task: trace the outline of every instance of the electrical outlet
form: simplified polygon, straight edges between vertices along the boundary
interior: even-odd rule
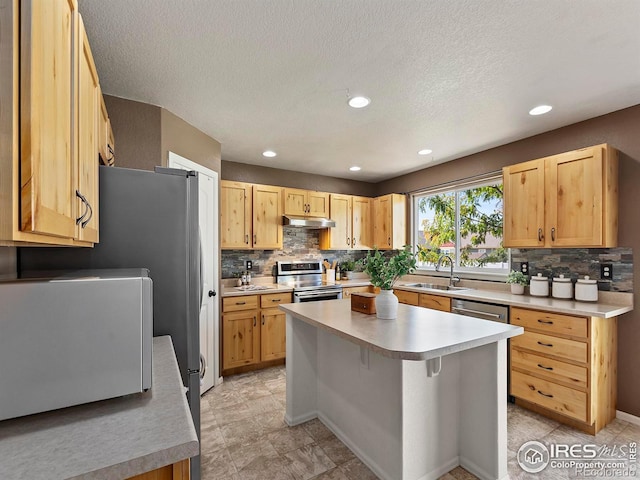
[[[520,270],[523,274],[528,275],[529,273],[529,266],[528,262],[522,262],[520,268]]]
[[[605,280],[612,280],[613,276],[613,269],[612,264],[601,264],[601,279]]]
[[[246,270],[252,270],[252,261],[250,260],[246,260],[245,265],[246,263]]]

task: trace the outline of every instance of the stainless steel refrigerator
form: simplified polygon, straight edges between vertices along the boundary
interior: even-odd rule
[[[202,298],[198,204],[198,178],[196,172],[158,167],[155,172],[100,166],[99,178],[99,209],[100,240],[94,248],[19,248],[18,269],[21,276],[30,276],[35,272],[96,268],[147,268],[153,283],[153,336],[168,335],[172,338],[183,382],[188,389],[187,395],[197,433],[200,439],[200,378],[199,315]],[[191,480],[200,480],[200,457],[191,458]]]

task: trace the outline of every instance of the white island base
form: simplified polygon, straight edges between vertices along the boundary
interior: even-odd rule
[[[383,351],[375,345],[367,345],[334,329],[334,324],[328,329],[292,315],[287,305],[287,361],[286,422],[293,426],[317,417],[379,477],[386,480],[417,480],[436,479],[459,465],[483,479],[507,479],[506,339],[493,340],[485,344],[445,354],[446,348],[433,351],[434,355],[424,352],[422,361],[397,358],[413,352]],[[364,322],[395,322],[400,331],[396,335],[412,335],[412,329],[396,320],[368,320]],[[472,321],[478,320],[451,314],[438,315],[439,321],[452,322],[452,317]],[[350,324],[357,324],[359,314],[353,312]],[[447,350],[457,350],[451,344]]]

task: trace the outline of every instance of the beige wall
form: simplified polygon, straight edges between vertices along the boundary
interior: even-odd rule
[[[310,174],[255,165],[232,162],[223,160],[221,179],[252,183],[281,186],[334,193],[338,193],[372,197],[375,196],[376,184],[333,177]]]
[[[161,107],[111,96],[105,95],[105,102],[113,130],[115,142],[115,165],[119,167],[149,170],[160,164],[162,158],[161,151]]]
[[[218,172],[221,167],[221,144],[164,108],[121,98],[105,95],[105,103],[110,117],[115,139],[116,161],[115,165],[119,167],[150,170],[157,166],[166,166],[168,162],[168,152],[170,151]]]
[[[609,143],[620,151],[619,195],[619,246],[632,247],[636,256],[640,255],[640,216],[638,209],[640,178],[640,105],[615,112],[539,135],[386,181],[377,185],[377,195],[393,192],[407,192],[501,169],[504,166],[596,144]],[[640,297],[638,293],[640,285],[640,271],[637,260],[634,270],[634,302],[637,310],[619,317],[618,394],[618,409],[640,417]]]
[[[221,170],[221,144],[215,140],[172,113],[165,109],[161,109],[161,144],[162,160],[164,165],[168,165],[168,152],[170,151],[217,172]]]

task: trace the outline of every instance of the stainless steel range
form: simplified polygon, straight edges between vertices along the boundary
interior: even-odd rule
[[[294,303],[298,303],[325,300],[342,299],[342,288],[340,285],[324,283],[322,279],[322,262],[319,260],[303,261],[281,261],[276,263],[276,282],[293,288],[293,293]]]

